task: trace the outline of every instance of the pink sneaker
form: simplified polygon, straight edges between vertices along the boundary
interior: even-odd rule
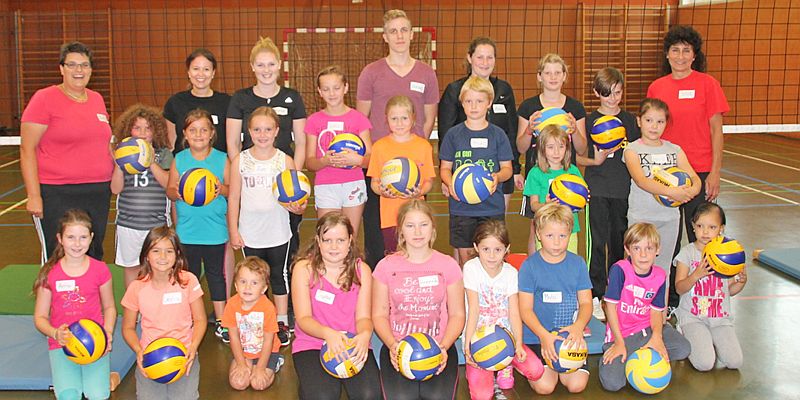
[[[503,390],[508,390],[514,388],[514,381],[513,366],[509,366],[502,370],[498,372],[496,380],[498,387]]]

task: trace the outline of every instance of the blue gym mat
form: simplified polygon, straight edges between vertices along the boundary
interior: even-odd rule
[[[800,248],[789,248],[785,249],[765,249],[760,252],[757,257],[757,260],[768,266],[790,275],[796,279],[800,279]]]
[[[50,390],[52,383],[47,342],[45,337],[34,327],[32,315],[0,315],[0,326],[4,327],[4,335],[0,336],[0,383],[0,390]],[[136,362],[136,356],[123,340],[121,333],[121,316],[116,324],[111,355],[111,370],[118,372],[123,378]]]

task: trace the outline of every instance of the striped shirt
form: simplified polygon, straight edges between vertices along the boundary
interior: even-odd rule
[[[167,224],[169,212],[169,202],[167,198],[165,188],[160,185],[151,171],[148,169],[138,174],[129,174],[123,171],[124,179],[124,188],[117,198],[117,225],[131,229],[147,231],[154,227]],[[173,155],[167,147],[156,150],[154,162],[163,168],[168,169],[172,163]]]

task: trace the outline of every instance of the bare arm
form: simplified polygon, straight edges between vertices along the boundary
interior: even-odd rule
[[[38,161],[36,157],[36,150],[41,139],[47,129],[47,125],[28,122],[21,123],[20,167],[28,199],[26,206],[27,211],[32,215],[41,218],[43,215],[43,204],[41,196],[38,172]]]
[[[434,125],[436,116],[437,114],[438,104],[424,104],[424,117],[423,132],[426,139],[430,139]]]
[[[520,154],[524,155],[530,148],[532,143],[533,137],[533,131],[530,124],[529,120],[522,117],[518,115],[518,123],[516,143],[517,149]]]
[[[172,122],[168,120],[165,119],[167,130],[168,143],[170,147],[170,149],[174,150],[175,148],[177,137],[176,125]]]
[[[180,200],[179,189],[178,191],[179,179],[178,172],[176,166],[176,162],[174,159],[169,170],[169,177],[168,184],[166,188],[166,192],[167,196],[170,200],[175,201]]]
[[[706,180],[706,201],[714,201],[719,194],[720,188],[721,170],[723,154],[724,137],[722,129],[723,125],[723,118],[720,113],[716,113],[711,117],[709,121],[711,132],[712,160],[711,170]]]
[[[463,280],[460,279],[455,282],[447,286],[447,303],[448,321],[440,346],[448,350],[456,341],[463,331],[465,323],[464,289],[463,284]]]
[[[238,224],[240,213],[240,205],[242,182],[241,175],[239,171],[240,156],[238,155],[233,157],[230,174],[231,176],[229,187],[228,198],[228,206],[227,219],[230,243],[233,249],[237,250],[243,247],[244,243],[238,228]]]
[[[241,146],[242,120],[228,117],[226,120],[226,136],[227,154],[230,159],[237,155],[241,152]]]
[[[369,100],[357,100],[356,105],[356,110],[360,112],[364,115],[369,118],[371,110],[371,103],[373,103]]]
[[[99,287],[99,291],[102,308],[103,319],[104,321],[103,326],[107,334],[109,344],[108,348],[111,349],[111,343],[113,339],[114,331],[117,318],[117,313],[114,296],[112,279],[110,279]]]
[[[121,193],[124,188],[124,174],[120,167],[115,163],[110,186],[112,193],[117,195]]]
[[[191,302],[190,306],[193,320],[193,324],[191,344],[187,350],[188,351],[187,358],[187,368],[186,372],[188,375],[200,344],[205,334],[207,327],[207,318],[203,302],[203,297],[201,296]]]
[[[304,169],[307,152],[306,154],[306,148],[307,138],[305,132],[306,118],[292,120],[295,147],[294,160],[296,165],[295,169],[300,170]]]

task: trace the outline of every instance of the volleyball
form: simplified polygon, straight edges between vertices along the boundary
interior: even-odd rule
[[[469,204],[477,204],[482,202],[491,196],[492,192],[490,189],[494,186],[494,182],[491,173],[481,165],[475,164],[463,164],[455,170],[452,176],[452,189],[462,202]]]
[[[588,186],[583,178],[577,175],[571,174],[562,174],[552,180],[549,189],[549,197],[556,199],[560,203],[569,207],[574,212],[578,212],[585,207],[589,199],[589,190]]]
[[[81,319],[69,325],[69,329],[71,336],[67,339],[67,343],[62,348],[67,358],[77,364],[84,365],[92,363],[99,359],[105,354],[108,342],[107,335],[104,328],[95,321],[88,319]]]
[[[574,372],[579,368],[584,365],[588,356],[588,348],[568,348],[563,345],[563,340],[556,340],[554,343],[555,351],[558,356],[558,362],[553,362],[550,358],[545,358],[545,361],[549,368],[559,373],[570,373]],[[568,337],[568,332],[558,332],[554,331],[553,333],[565,339]]]
[[[291,203],[302,203],[308,199],[311,193],[311,186],[309,178],[303,172],[290,169],[286,169],[277,175],[272,187],[273,193],[279,203],[285,206]]]
[[[397,354],[397,364],[402,375],[410,380],[423,381],[430,379],[440,367],[443,357],[441,353],[441,349],[435,339],[427,334],[423,333],[412,333],[401,340],[398,347]]]
[[[546,107],[541,110],[541,117],[539,118],[539,122],[534,128],[538,135],[547,125],[558,125],[563,131],[568,131],[569,127],[569,121],[568,114],[563,109],[556,107]]]
[[[652,179],[661,184],[668,187],[687,186],[691,186],[692,182],[688,173],[680,168],[674,167],[670,167],[665,169],[654,168],[652,171]],[[659,195],[653,195],[660,204],[669,207],[677,207],[681,205],[681,202],[674,201],[665,196]]]
[[[483,325],[474,332],[470,342],[469,349],[474,361],[480,368],[491,371],[499,371],[510,365],[515,356],[515,349],[513,336],[508,330],[499,325]]]
[[[383,188],[398,196],[405,195],[407,192],[417,188],[420,182],[420,170],[415,162],[405,157],[398,157],[390,160],[385,163],[382,168],[380,181]]]
[[[710,241],[704,248],[703,255],[717,276],[724,278],[730,278],[741,272],[745,265],[746,254],[742,245],[734,239],[722,236],[718,236]]]
[[[591,131],[591,137],[599,150],[615,150],[623,144],[626,138],[626,130],[621,120],[614,116],[608,115],[604,115],[594,121]]]
[[[366,149],[362,140],[358,135],[350,133],[339,133],[331,140],[328,146],[328,150],[337,153],[347,150],[352,151],[362,156],[365,154]],[[352,166],[347,166],[343,169],[350,169],[355,168]]]
[[[360,372],[365,362],[357,364],[351,360],[356,354],[355,343],[355,335],[349,332],[344,332],[348,339],[345,343],[346,347],[346,351],[349,357],[339,362],[336,358],[337,355],[328,350],[327,342],[323,342],[322,348],[320,350],[320,362],[324,370],[333,377],[343,379],[352,377]]]
[[[187,350],[181,341],[171,338],[165,337],[157,339],[152,342],[144,349],[143,356],[142,366],[147,377],[159,383],[166,384],[174,383],[184,375],[186,369],[187,357]]]
[[[625,366],[625,374],[630,385],[639,392],[646,394],[655,394],[660,392],[668,386],[671,378],[671,368],[669,363],[657,352],[650,348],[641,348],[633,353],[627,360]]]
[[[203,206],[212,202],[217,197],[216,190],[220,183],[217,177],[209,170],[202,168],[193,168],[184,172],[180,178],[178,189],[183,201],[192,206]]]
[[[131,137],[129,137],[122,140],[117,146],[114,152],[115,161],[120,168],[129,174],[137,174],[143,172],[149,168],[153,161],[154,155],[154,151],[150,143],[143,139]]]

